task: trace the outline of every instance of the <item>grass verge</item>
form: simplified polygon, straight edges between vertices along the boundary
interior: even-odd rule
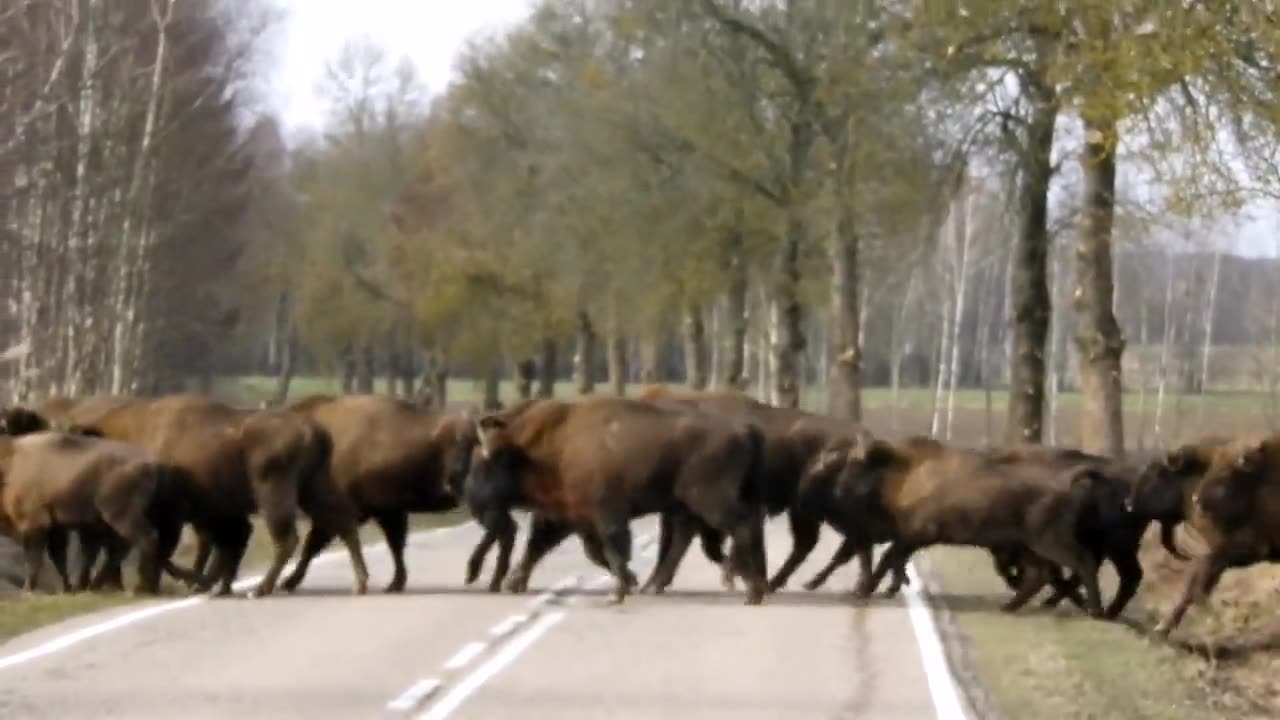
[[[982,686],[968,690],[984,717],[1019,720],[1023,718],[1088,719],[1257,718],[1276,717],[1275,708],[1240,682],[1238,668],[1225,668],[1177,643],[1167,643],[1150,637],[1145,631],[1155,623],[1151,605],[1162,590],[1145,589],[1126,610],[1123,622],[1092,621],[1067,602],[1055,610],[1039,607],[1046,592],[1014,616],[1000,611],[998,606],[1013,595],[991,569],[990,557],[983,551],[965,548],[936,548],[927,554],[927,570],[934,597],[946,618],[953,665],[959,658],[965,672]],[[1104,570],[1104,596],[1109,598],[1114,591],[1114,576]]]

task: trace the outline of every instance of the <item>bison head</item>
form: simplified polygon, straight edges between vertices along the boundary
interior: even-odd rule
[[[1183,521],[1185,489],[1205,474],[1209,466],[1209,459],[1203,449],[1196,445],[1187,445],[1154,460],[1144,467],[1125,501],[1126,509],[1141,516],[1165,522],[1179,522]]]
[[[474,433],[475,443],[471,450],[469,471],[463,484],[466,499],[473,512],[478,514],[490,509],[508,509],[519,502],[522,496],[520,477],[527,462],[525,454],[510,433],[506,421],[494,415],[486,415],[474,421]]]
[[[49,423],[43,416],[29,409],[22,407],[12,407],[0,411],[0,435],[20,436],[49,429]]]
[[[835,493],[845,501],[859,504],[873,502],[877,499],[881,484],[888,470],[900,462],[902,457],[893,445],[882,440],[866,437],[855,441],[843,442],[829,448],[819,455],[810,471],[814,474],[829,474],[838,471],[835,483]]]
[[[1243,521],[1253,511],[1258,490],[1270,471],[1270,457],[1274,443],[1268,439],[1242,442],[1221,448],[1214,454],[1200,484],[1192,496],[1193,505],[1217,523],[1228,525]]]

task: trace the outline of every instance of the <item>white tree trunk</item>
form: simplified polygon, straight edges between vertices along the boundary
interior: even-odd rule
[[[960,355],[960,331],[964,315],[969,267],[969,250],[970,246],[969,217],[970,204],[968,183],[962,183],[954,209],[955,216],[954,225],[952,262],[954,283],[953,317],[951,325],[950,356],[947,363],[949,385],[947,399],[945,430],[945,439],[951,441],[955,406],[955,398],[958,381],[958,367]]]

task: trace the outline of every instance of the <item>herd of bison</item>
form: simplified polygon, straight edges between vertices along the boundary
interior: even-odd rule
[[[1001,608],[1015,612],[1048,585],[1047,605],[1069,600],[1092,617],[1117,618],[1144,578],[1138,550],[1149,524],[1158,523],[1162,547],[1185,561],[1174,540],[1175,527],[1187,522],[1209,548],[1189,565],[1183,596],[1155,631],[1167,635],[1193,603],[1205,599],[1226,569],[1280,558],[1280,436],[1257,439],[1203,439],[1141,464],[1050,446],[969,449],[921,437],[887,440],[854,423],[756,401],[744,395],[653,387],[632,398],[534,399],[492,412],[423,408],[403,400],[377,395],[313,396],[283,407],[238,408],[200,396],[58,398],[0,411],[0,529],[24,547],[27,591],[33,591],[47,552],[66,592],[123,587],[122,561],[136,550],[139,577],[134,592],[157,593],[164,572],[199,592],[229,595],[257,516],[274,544],[272,561],[251,596],[298,588],[315,556],[337,537],[350,555],[356,594],[366,593],[368,576],[357,528],[371,519],[380,526],[395,564],[387,592],[401,591],[408,580],[403,557],[410,513],[441,513],[465,507],[485,532],[467,562],[465,583],[474,583],[495,543],[498,553],[488,590],[525,591],[535,564],[570,535],[577,535],[588,558],[615,578],[615,603],[641,585],[630,569],[632,518],[658,513],[660,530],[657,564],[639,592],[660,593],[672,583],[680,561],[696,537],[705,555],[720,568],[726,592],[741,578],[749,605],[782,588],[815,546],[824,523],[844,538],[828,564],[803,586],[812,591],[856,555],[862,572],[852,594],[867,598],[890,573],[889,596],[908,581],[904,567],[914,552],[935,544],[975,546],[989,550],[996,570],[1015,594]],[[786,512],[793,540],[786,560],[768,577],[764,519]],[[171,558],[188,524],[198,541],[193,567],[179,567]],[[1115,595],[1104,607],[1098,579],[1101,562],[1110,560],[1120,580]],[[531,513],[525,549],[512,571],[516,510]],[[279,578],[298,545],[298,512],[311,519],[299,558],[288,577]],[[81,545],[81,566],[74,582],[68,573],[67,550],[73,535]],[[872,566],[875,545],[889,545]]]

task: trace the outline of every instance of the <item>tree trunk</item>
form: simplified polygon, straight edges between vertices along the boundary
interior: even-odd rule
[[[448,387],[449,371],[447,363],[444,358],[439,358],[432,369],[430,377],[431,381],[431,394],[433,407],[444,409],[448,402]]]
[[[968,219],[969,205],[969,185],[962,176],[956,201],[954,205],[953,266],[955,268],[953,314],[951,325],[950,357],[948,361],[948,377],[949,381],[945,427],[945,438],[951,441],[955,406],[955,399],[958,383],[961,332],[967,292],[967,280],[969,269],[969,247],[970,243]]]
[[[801,362],[806,346],[803,328],[804,316],[799,292],[800,280],[800,251],[806,234],[806,230],[798,211],[792,210],[788,223],[781,253],[775,287],[774,301],[778,319],[777,336],[774,341],[773,389],[775,394],[774,403],[781,407],[798,408],[800,399]]]
[[[579,395],[588,395],[593,393],[595,388],[594,365],[596,354],[596,341],[597,335],[589,315],[586,311],[579,311],[577,315],[577,334],[575,355],[573,361],[574,374],[577,391]]]
[[[1163,331],[1158,373],[1158,381],[1152,433],[1157,442],[1163,441],[1163,424],[1164,404],[1168,378],[1170,354],[1173,341],[1173,307],[1175,266],[1172,248],[1166,247],[1167,271],[1163,313]]]
[[[395,396],[399,371],[400,355],[398,345],[397,329],[393,326],[388,332],[385,341],[385,393],[389,396]]]
[[[837,418],[858,422],[862,420],[861,375],[862,358],[861,347],[861,322],[858,256],[858,236],[855,227],[851,199],[842,197],[837,224],[830,249],[832,264],[832,294],[830,339],[833,362],[830,369],[828,400],[828,413]]]
[[[661,346],[660,335],[654,331],[649,331],[641,338],[640,349],[640,382],[645,385],[655,385],[664,382],[664,377],[660,364],[660,350]]]
[[[363,343],[360,348],[356,379],[356,393],[372,394],[376,391],[374,387],[376,372],[376,362],[374,349],[372,343]]]
[[[555,385],[557,373],[558,353],[557,342],[551,338],[544,338],[542,343],[537,392],[538,398],[550,398],[554,396]]]
[[[340,386],[343,394],[349,394],[355,391],[355,380],[357,372],[355,352],[353,346],[348,342],[342,348],[340,352]]]
[[[1009,393],[1006,438],[1008,444],[1041,443],[1043,434],[1046,342],[1048,338],[1050,301],[1047,283],[1047,253],[1050,243],[1047,224],[1048,195],[1052,173],[1051,160],[1057,111],[1057,101],[1053,89],[1039,82],[1032,82],[1028,88],[1031,106],[1020,166],[1019,198],[1020,228],[1013,250],[1012,307],[1013,362]]]
[[[890,432],[895,435],[899,430],[899,414],[902,361],[906,351],[906,315],[913,301],[918,269],[912,268],[909,275],[901,305],[894,313],[890,333],[890,385],[891,389],[890,404]]]
[[[627,357],[627,346],[626,339],[619,330],[614,329],[608,342],[607,355],[610,388],[613,394],[620,397],[625,396],[629,372]]]
[[[1125,341],[1113,311],[1114,285],[1111,245],[1115,203],[1114,197],[1116,168],[1114,150],[1118,131],[1114,122],[1085,116],[1085,146],[1082,159],[1085,205],[1076,247],[1076,286],[1074,301],[1077,319],[1076,346],[1079,359],[1082,398],[1081,447],[1087,452],[1120,457],[1124,451],[1121,364]]]
[[[746,381],[746,354],[749,322],[748,311],[748,281],[744,253],[742,249],[743,241],[741,230],[735,230],[732,239],[734,249],[729,262],[729,282],[726,307],[726,323],[729,329],[729,341],[725,377],[725,386],[738,390],[744,390]]]
[[[535,360],[531,358],[526,358],[517,362],[515,367],[516,375],[516,392],[519,400],[527,400],[531,398],[533,394],[533,388],[537,372],[537,364]]]
[[[296,364],[296,356],[299,344],[295,327],[290,326],[286,332],[285,337],[280,344],[279,351],[276,387],[273,397],[273,404],[277,405],[282,404],[288,400],[291,383],[294,376]]]
[[[482,408],[486,411],[493,411],[501,408],[500,395],[501,369],[495,362],[491,367],[486,370],[484,377],[482,404]]]
[[[699,303],[691,302],[686,305],[685,310],[684,327],[686,382],[692,389],[700,391],[707,388],[709,380],[709,362],[710,356],[702,307]]]

